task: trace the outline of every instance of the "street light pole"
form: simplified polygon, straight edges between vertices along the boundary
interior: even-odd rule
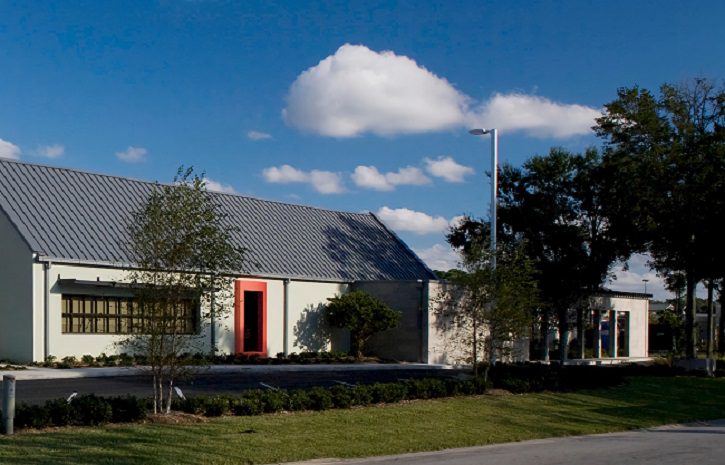
[[[469,133],[476,136],[491,134],[491,199],[490,214],[491,232],[490,230],[492,261],[492,268],[495,272],[496,266],[497,228],[497,213],[498,181],[498,132],[496,128],[490,129],[484,129],[480,128],[476,129],[471,129]]]

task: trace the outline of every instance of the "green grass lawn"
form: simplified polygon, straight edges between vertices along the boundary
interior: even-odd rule
[[[609,432],[691,420],[725,418],[725,379],[682,378],[633,378],[628,385],[616,388],[565,394],[551,393],[510,396],[484,396],[424,401],[348,410],[268,415],[257,417],[224,417],[197,424],[177,425],[150,424],[116,425],[98,428],[66,428],[48,432],[32,432],[0,437],[0,464],[210,464],[270,463],[328,457],[353,457],[421,451],[559,436]]]

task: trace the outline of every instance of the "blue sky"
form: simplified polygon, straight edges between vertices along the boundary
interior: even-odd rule
[[[577,151],[599,143],[588,128],[603,104],[614,99],[617,87],[637,85],[653,89],[665,82],[677,83],[692,77],[724,78],[725,1],[419,2],[242,2],[202,1],[120,2],[0,2],[0,155],[25,161],[164,182],[171,180],[179,164],[190,165],[206,173],[211,187],[264,198],[329,208],[376,213],[435,269],[453,263],[442,234],[451,220],[462,214],[488,216],[489,139],[468,136],[470,126],[499,127],[501,161],[517,164],[556,145]],[[663,296],[657,276],[646,270],[644,257],[635,257],[630,272],[622,273],[611,288],[642,291],[644,278],[650,279],[648,290]]]

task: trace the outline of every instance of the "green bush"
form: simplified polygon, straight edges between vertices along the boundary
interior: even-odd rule
[[[208,417],[215,417],[225,415],[230,411],[230,402],[229,398],[221,396],[214,396],[206,399],[204,403],[204,415]]]
[[[44,407],[49,418],[51,424],[55,426],[66,426],[74,423],[74,410],[70,404],[64,399],[54,399],[46,402]]]
[[[394,403],[399,402],[405,399],[407,395],[407,388],[405,384],[401,383],[377,383],[372,385],[371,389],[372,401],[375,403]]]
[[[289,409],[293,411],[300,411],[307,410],[311,409],[312,402],[306,390],[296,390],[289,393]]]
[[[15,407],[14,427],[19,428],[44,428],[50,426],[50,419],[47,411],[44,407],[22,403]]]
[[[112,411],[111,422],[114,423],[123,423],[140,421],[146,418],[148,409],[147,400],[133,396],[127,396],[123,397],[114,397],[107,399]]]
[[[262,392],[261,396],[264,413],[274,413],[288,409],[289,401],[289,396],[286,390],[267,390]]]
[[[90,394],[74,398],[71,402],[75,424],[87,426],[92,426],[101,425],[110,422],[112,418],[112,409],[110,404],[106,399]]]
[[[351,388],[352,401],[353,405],[364,406],[370,405],[373,401],[372,394],[372,390],[370,386],[366,385],[359,385]]]
[[[328,390],[322,387],[313,387],[307,391],[310,401],[310,409],[320,411],[330,409],[333,405],[332,395]]]
[[[256,397],[244,397],[239,399],[233,403],[231,408],[234,415],[241,416],[252,416],[259,415],[263,413],[263,406],[260,398]]]
[[[206,403],[206,398],[201,396],[196,396],[194,397],[186,397],[185,399],[181,399],[176,402],[176,407],[183,412],[195,415],[199,415],[205,413]]]
[[[342,409],[351,407],[353,404],[353,395],[352,390],[350,387],[342,385],[336,385],[329,388],[329,392],[331,396],[332,404],[333,407]]]
[[[448,395],[448,386],[444,380],[432,378],[428,378],[424,379],[411,379],[406,382],[407,393],[407,397],[411,399],[424,399],[444,397]]]

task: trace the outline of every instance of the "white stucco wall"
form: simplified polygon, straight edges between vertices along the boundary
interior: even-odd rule
[[[321,306],[327,304],[327,299],[347,292],[349,285],[340,283],[330,283],[295,281],[290,281],[288,291],[289,295],[288,314],[289,321],[288,328],[288,352],[296,352],[322,350],[347,351],[349,347],[349,340],[338,331],[333,331],[332,340],[325,344],[320,340],[310,335],[313,331],[323,325],[319,311]],[[270,356],[283,351],[282,339],[275,341],[275,346],[271,346]],[[274,312],[282,322],[283,308],[280,304],[280,307],[275,309],[269,308],[270,315]],[[282,325],[278,333],[269,333],[282,335]]]
[[[458,333],[463,330],[451,324],[451,320],[440,314],[441,304],[445,283],[435,281],[429,283],[428,295],[429,295],[427,351],[427,363],[457,365],[471,363],[468,361],[470,349],[462,344],[463,337]]]
[[[648,357],[648,351],[649,322],[648,317],[648,301],[645,299],[636,299],[628,298],[614,297],[610,299],[612,308],[617,311],[625,311],[629,312],[629,328],[630,332],[629,349],[629,357]]]
[[[33,337],[34,325],[39,323],[33,319],[32,264],[33,259],[31,251],[14,228],[2,211],[0,211],[0,359],[21,362],[30,362],[34,357]]]
[[[594,308],[602,310],[614,310],[618,312],[627,312],[629,315],[629,353],[628,357],[633,358],[648,357],[649,319],[649,303],[647,299],[612,296],[600,296],[593,299]]]
[[[121,335],[95,334],[62,334],[62,292],[57,279],[74,279],[86,281],[124,281],[127,275],[125,271],[117,269],[63,264],[52,264],[49,271],[50,284],[49,305],[49,337],[48,354],[57,357],[91,355],[96,356],[102,353],[113,354],[124,350],[115,344],[125,338]],[[295,330],[296,325],[312,310],[327,302],[327,298],[346,292],[348,285],[340,283],[290,281],[288,286],[288,352],[307,350],[298,339]],[[284,352],[284,281],[279,279],[239,278],[244,281],[263,282],[267,283],[267,325],[266,344],[267,354],[273,357],[280,352]],[[26,305],[28,315],[32,306],[35,321],[41,324],[35,325],[34,338],[30,338],[30,316],[25,324],[26,346],[34,339],[35,350],[26,349],[28,359],[43,360],[45,356],[43,319],[44,315],[44,272],[42,264],[34,264],[33,268],[34,292],[28,287],[27,296],[33,295],[32,304],[28,296]],[[234,301],[231,297],[225,301],[218,298],[216,307],[225,306],[216,322],[216,338],[218,352],[227,354],[234,353],[235,342],[234,325]],[[210,332],[207,325],[200,338],[202,351],[210,350]],[[348,350],[345,342],[336,344],[335,350]],[[320,349],[330,349],[329,343]],[[233,296],[233,289],[229,289],[229,295]],[[205,306],[201,312],[208,311]]]

